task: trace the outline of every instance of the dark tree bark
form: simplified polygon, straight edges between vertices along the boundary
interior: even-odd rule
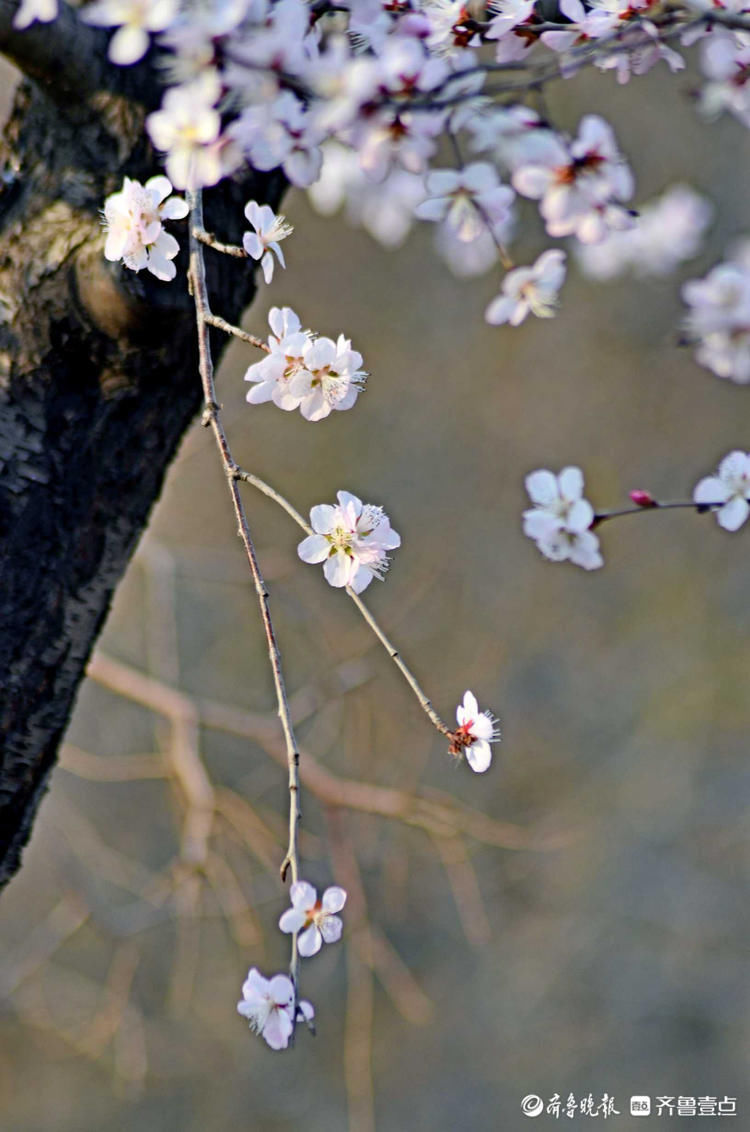
[[[161,169],[142,128],[146,114],[160,103],[160,92],[150,64],[117,69],[105,60],[109,34],[80,24],[73,10],[65,9],[55,23],[17,32],[10,23],[17,4],[0,0],[0,50],[25,72],[0,149],[0,744],[0,887],[16,872],[94,641],[182,435],[200,406],[193,310],[184,279],[185,249],[178,260],[178,279],[169,285],[105,262],[100,212],[105,197],[120,187],[124,174],[143,181]],[[205,194],[206,223],[221,239],[237,242],[244,202],[253,198],[276,205],[283,189],[281,177],[245,174]],[[216,311],[236,322],[255,291],[250,264],[207,251],[209,280]],[[185,245],[187,231],[174,224],[171,229]]]

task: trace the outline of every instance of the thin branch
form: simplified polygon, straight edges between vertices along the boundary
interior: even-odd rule
[[[615,509],[608,511],[596,512],[591,526],[595,527],[606,521],[628,515],[660,511],[672,509],[690,509],[699,514],[704,514],[716,508],[723,506],[723,502],[719,501],[715,502],[697,503],[693,501],[669,501],[661,502],[651,498],[649,502],[619,509]]]
[[[350,588],[346,586],[346,593],[354,603],[364,620],[381,643],[408,683],[423,710],[437,730],[447,737],[452,738],[453,732],[441,719],[415,677],[385,633],[361,597]],[[286,498],[259,477],[240,468],[236,468],[233,474],[236,478],[251,485],[278,504],[306,534],[312,535],[312,529],[302,516]]]
[[[269,597],[261,572],[243,504],[236,475],[237,469],[219,413],[206,317],[211,315],[208,297],[202,247],[193,230],[204,230],[201,191],[191,191],[187,194],[190,207],[190,258],[189,275],[195,304],[201,379],[205,403],[204,420],[211,427],[225,472],[240,535],[247,557],[258,598],[262,620],[266,636],[278,707],[278,713],[285,741],[288,771],[289,811],[289,837],[287,851],[281,866],[282,881],[290,871],[292,883],[299,880],[298,829],[300,816],[299,793],[299,755],[288,705],[279,650],[270,613]],[[292,936],[292,953],[290,965],[290,975],[297,994],[299,960],[296,933]]]
[[[262,350],[266,353],[270,353],[270,349],[267,344],[257,337],[230,323],[221,317],[213,314],[209,311],[204,313],[204,322],[221,330],[229,335],[237,338],[257,348]]]
[[[335,775],[305,750],[301,765],[301,778],[307,790],[326,805],[372,814],[409,825],[436,836],[449,837],[463,834],[482,843],[509,850],[552,851],[568,847],[577,835],[567,832],[538,833],[509,822],[498,821],[455,800],[452,796],[435,790],[416,792],[377,785]],[[184,710],[192,714],[196,709],[201,726],[257,743],[280,766],[286,763],[286,750],[278,735],[278,726],[273,716],[248,711],[205,698],[195,700],[97,651],[89,664],[88,675],[109,690],[134,700],[150,710],[173,719],[173,713]],[[236,829],[253,831],[248,841],[257,841],[255,835],[259,822],[245,800],[230,791],[216,790],[216,808]],[[260,831],[268,842],[269,853],[273,851],[273,835],[264,825]]]
[[[244,248],[236,245],[227,244],[220,241],[212,234],[201,228],[194,228],[193,233],[198,241],[218,252],[238,258],[248,259],[248,255]]]

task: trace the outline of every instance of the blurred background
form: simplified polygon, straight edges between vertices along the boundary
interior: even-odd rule
[[[385,507],[403,540],[384,585],[372,584],[366,598],[447,721],[467,688],[500,717],[504,738],[485,777],[455,765],[396,670],[346,598],[295,557],[300,534],[281,511],[246,487],[246,503],[266,577],[302,743],[303,876],[320,887],[336,882],[349,890],[344,941],[303,965],[302,993],[317,1006],[318,1033],[284,1054],[270,1052],[234,1011],[248,967],[280,971],[288,961],[288,940],[274,927],[288,900],[277,876],[285,841],[286,795],[266,653],[257,608],[210,434],[196,425],[187,438],[110,615],[21,871],[1,900],[1,1127],[9,1132],[228,1132],[235,1129],[377,1132],[523,1129],[522,1097],[615,1097],[611,1128],[631,1127],[630,1094],[736,1097],[740,1128],[748,1126],[748,860],[750,604],[747,530],[726,536],[712,517],[676,512],[623,519],[600,529],[605,568],[595,573],[547,562],[521,533],[524,476],[535,468],[580,464],[595,507],[623,505],[632,487],[683,499],[731,448],[750,449],[750,391],[716,379],[679,346],[679,280],[703,274],[735,236],[747,232],[748,136],[732,120],[703,125],[690,99],[691,78],[656,71],[620,90],[611,76],[589,75],[548,89],[555,125],[571,129],[592,106],[608,117],[636,173],[640,202],[682,180],[711,197],[717,213],[702,255],[671,279],[592,284],[571,271],[556,320],[490,329],[481,316],[500,279],[454,280],[434,253],[426,225],[392,254],[340,220],[315,217],[302,194],[289,194],[284,211],[297,230],[285,246],[288,266],[247,312],[246,327],[265,336],[267,308],[288,303],[320,334],[349,334],[372,376],[356,409],[318,424],[244,401],[250,349],[233,344],[218,382],[235,457],[287,495],[303,513],[343,487]],[[547,245],[528,208],[515,254],[521,264]],[[388,790],[352,790],[351,779]]]

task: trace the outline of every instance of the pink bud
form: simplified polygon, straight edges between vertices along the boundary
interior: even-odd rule
[[[647,490],[638,490],[630,491],[629,496],[633,503],[640,507],[647,508],[659,507],[657,502]]]

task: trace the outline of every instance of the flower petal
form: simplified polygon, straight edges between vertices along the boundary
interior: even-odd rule
[[[303,540],[298,546],[298,556],[304,561],[310,564],[316,564],[322,562],[328,558],[331,548],[330,544],[324,536],[319,534],[314,534]],[[248,400],[253,392],[248,395]]]
[[[290,898],[294,908],[305,911],[313,907],[317,900],[317,891],[310,883],[303,881],[298,881],[291,885],[290,890]]]
[[[321,933],[317,926],[313,924],[305,931],[300,934],[297,941],[299,955],[305,958],[311,957],[318,953],[322,945],[322,938]]]
[[[466,760],[473,771],[477,773],[483,773],[488,769],[491,763],[492,755],[490,744],[485,740],[478,740],[465,750]]]
[[[744,523],[750,513],[750,504],[743,498],[738,496],[734,496],[717,512],[717,519],[720,526],[724,529],[731,532],[738,530]]]
[[[279,928],[282,932],[291,933],[299,931],[305,923],[307,918],[304,912],[296,908],[290,908],[283,913],[279,921]]]
[[[343,924],[340,918],[334,915],[329,915],[320,923],[320,932],[324,941],[328,944],[336,942],[341,938],[343,928]]]
[[[329,913],[336,913],[342,910],[346,902],[347,894],[343,888],[336,886],[330,886],[324,893],[322,899],[322,906],[324,910]]]

